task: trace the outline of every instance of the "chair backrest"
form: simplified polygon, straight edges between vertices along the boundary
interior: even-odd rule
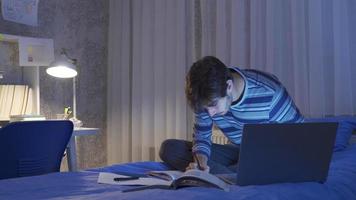
[[[43,121],[27,121],[10,123],[0,129],[0,155],[1,153],[0,161],[0,179],[38,175],[54,172],[58,172],[60,169],[60,164],[66,147],[71,137],[73,130],[73,122],[66,120],[47,120]]]

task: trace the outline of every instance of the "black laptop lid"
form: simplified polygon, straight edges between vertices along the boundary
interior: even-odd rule
[[[329,165],[331,159],[338,123],[310,123],[276,124],[247,124],[244,126],[237,173],[237,185],[258,185],[285,182],[306,182],[310,181],[325,182],[328,173]]]

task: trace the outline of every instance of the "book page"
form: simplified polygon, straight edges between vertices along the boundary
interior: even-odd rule
[[[152,171],[148,172],[148,175],[153,177],[158,178],[165,180],[170,181],[174,180],[180,177],[183,173],[184,172],[172,170],[167,170],[169,171]]]
[[[222,189],[226,191],[229,191],[229,185],[225,182],[219,178],[214,175],[204,171],[193,169],[191,170],[187,170],[187,171],[183,173],[183,175],[176,180],[178,183],[177,187],[178,186],[179,188],[179,182],[186,184],[188,184],[184,186],[188,186],[190,182],[191,184],[192,182],[192,186],[200,186],[199,184],[199,180],[201,180],[202,181],[201,186],[206,186],[206,183],[212,184],[211,185]]]

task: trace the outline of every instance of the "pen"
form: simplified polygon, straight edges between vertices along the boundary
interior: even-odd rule
[[[193,154],[194,157],[197,163],[198,167],[199,170],[203,170],[202,165],[201,167],[200,162],[196,154]]]
[[[140,178],[138,177],[117,177],[113,179],[115,180],[113,181],[118,181],[116,182],[123,181],[136,180]]]

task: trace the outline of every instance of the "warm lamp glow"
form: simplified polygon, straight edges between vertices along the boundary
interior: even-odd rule
[[[65,52],[62,52],[60,58],[59,58],[51,63],[49,67],[46,71],[49,75],[60,78],[72,78],[76,76],[77,74],[76,65],[75,67],[74,60],[69,59],[66,55]]]
[[[74,70],[65,66],[57,66],[55,67],[51,67],[46,70],[47,73],[52,76],[60,78],[71,78],[77,76],[77,71]]]

